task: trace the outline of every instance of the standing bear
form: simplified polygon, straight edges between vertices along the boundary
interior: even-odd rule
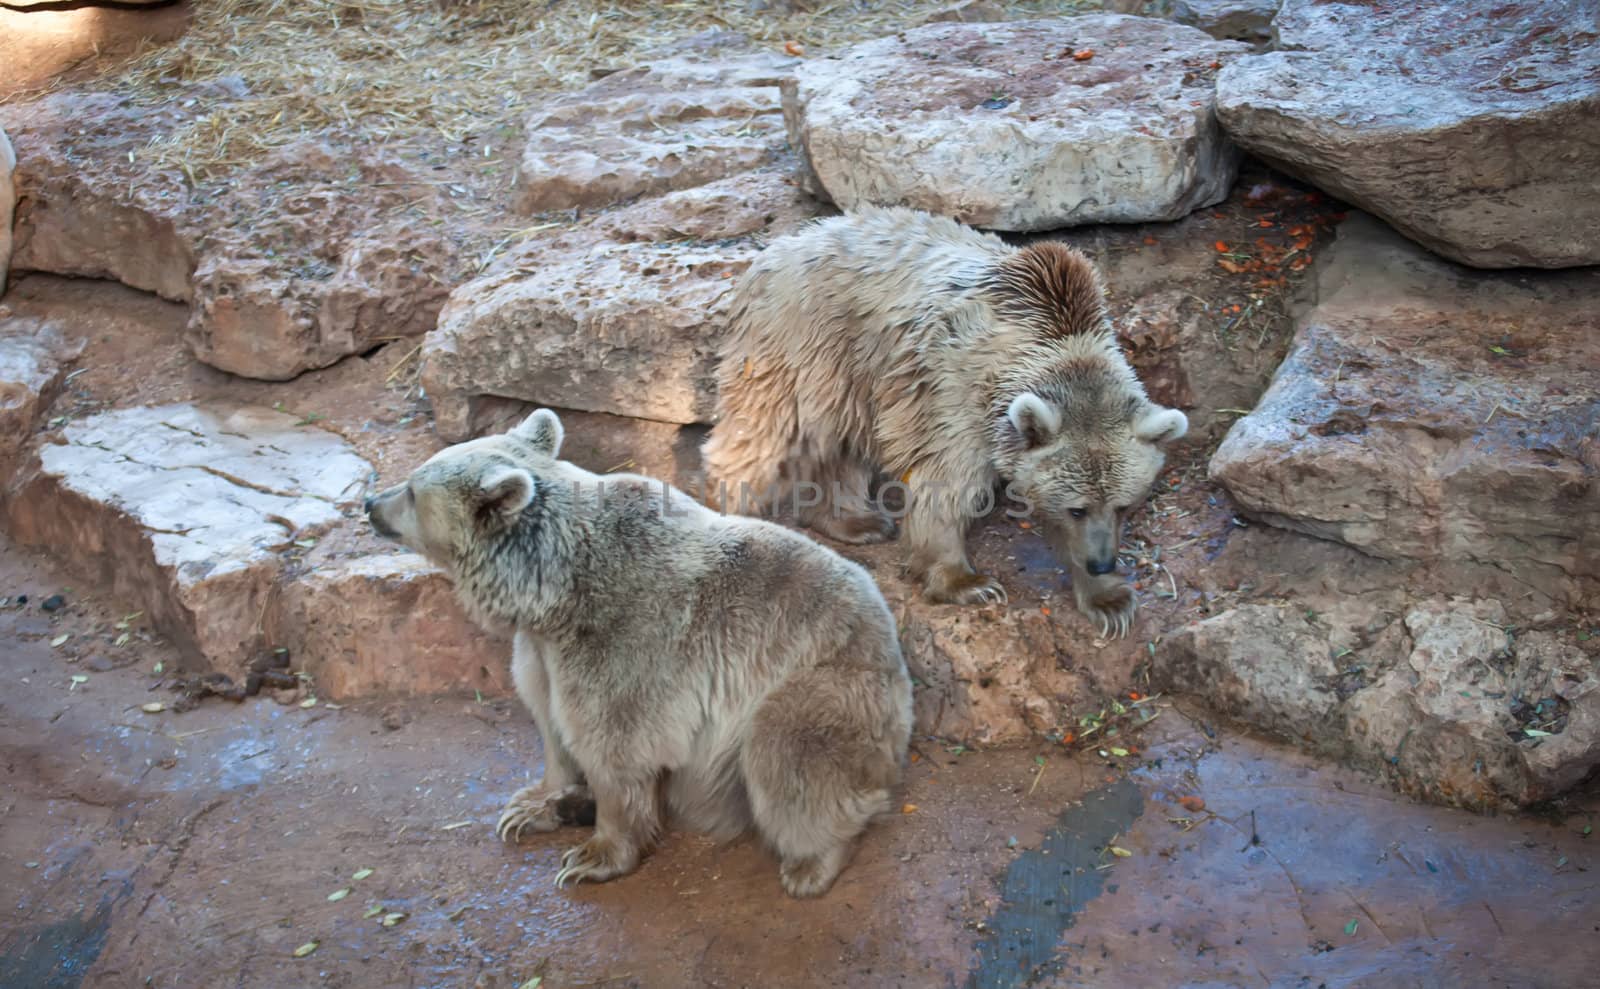
[[[1077,605],[1107,635],[1126,635],[1136,606],[1131,589],[1115,570],[1124,514],[1144,498],[1164,463],[1163,446],[1186,433],[1184,413],[1152,404],[1116,342],[1106,319],[1099,277],[1087,257],[1059,243],[1041,242],[1019,249],[951,220],[903,208],[868,208],[824,220],[769,245],[738,284],[721,358],[717,422],[704,450],[713,505],[738,512],[793,503],[801,523],[844,543],[866,543],[892,538],[895,523],[872,498],[871,485],[879,469],[901,482],[906,492],[904,527],[912,573],[931,602],[981,603],[1005,600],[1001,584],[971,567],[963,544],[971,520],[993,508],[996,481],[1008,478],[1015,511],[1030,514],[1070,569]]]
[[[755,519],[721,516],[660,481],[627,474],[595,475],[557,458],[563,433],[556,415],[541,409],[508,433],[446,447],[403,483],[367,500],[368,518],[378,533],[398,540],[447,570],[467,610],[483,624],[514,630],[512,676],[540,731],[546,755],[543,781],[513,795],[497,827],[505,839],[594,818],[594,835],[565,854],[556,881],[603,881],[633,871],[662,828],[664,811],[684,826],[729,837],[753,826],[780,856],[782,886],[795,897],[819,895],[831,885],[869,818],[889,807],[910,739],[911,692],[893,618],[866,571],[800,534]]]

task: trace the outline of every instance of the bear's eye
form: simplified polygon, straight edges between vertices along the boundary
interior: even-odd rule
[[[1080,508],[1073,508],[1068,511],[1072,518],[1077,519],[1082,519],[1086,517],[1086,509]]]

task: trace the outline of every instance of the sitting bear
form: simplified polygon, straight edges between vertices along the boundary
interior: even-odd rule
[[[556,881],[604,881],[633,870],[664,826],[664,813],[683,826],[728,837],[753,827],[781,859],[781,884],[794,897],[816,896],[829,888],[869,819],[889,807],[909,742],[912,694],[893,619],[875,583],[862,568],[795,532],[755,519],[721,516],[660,481],[628,474],[595,475],[557,458],[563,434],[557,415],[541,409],[507,433],[456,444],[436,454],[401,484],[367,500],[366,511],[375,530],[416,550],[446,570],[475,620],[514,632],[512,677],[543,738],[546,771],[540,783],[515,793],[497,824],[504,839],[577,822],[593,808],[594,834],[565,854]]]

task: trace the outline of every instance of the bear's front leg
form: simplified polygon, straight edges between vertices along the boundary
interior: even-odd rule
[[[519,841],[524,832],[551,832],[562,826],[592,826],[596,819],[596,803],[588,786],[579,782],[553,788],[547,779],[539,784],[518,790],[507,804],[496,825],[496,833],[502,840],[512,842]]]
[[[924,599],[934,603],[979,604],[1003,603],[1008,599],[1005,590],[994,578],[975,571],[965,554],[964,541],[969,517],[948,499],[922,496],[916,492],[904,523],[903,537],[911,551],[911,572],[922,584]]]
[[[562,887],[568,882],[602,882],[630,872],[637,866],[644,853],[655,843],[661,824],[661,809],[657,776],[626,778],[607,777],[603,780],[590,779],[596,800],[596,831],[589,840],[569,850],[563,855],[561,868],[555,878],[556,886]]]
[[[1095,624],[1103,638],[1122,638],[1131,631],[1137,601],[1132,589],[1123,577],[1113,574],[1098,576],[1091,575],[1082,567],[1074,564],[1070,567],[1074,594],[1079,610]]]
[[[594,801],[581,770],[559,734],[551,711],[546,664],[550,647],[525,630],[518,629],[513,644],[512,675],[519,695],[529,709],[540,735],[544,750],[544,774],[540,783],[516,791],[497,822],[496,833],[502,840],[517,841],[525,831],[548,832],[564,825],[592,825],[596,819]]]

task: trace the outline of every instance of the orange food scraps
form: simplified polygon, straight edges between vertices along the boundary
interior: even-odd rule
[[[1076,61],[1082,62],[1090,60],[1095,56],[1095,52],[1091,49],[1082,49],[1073,53],[1072,58]]]
[[[1217,251],[1221,253],[1226,253],[1230,251],[1229,245],[1223,241],[1219,240],[1215,242],[1214,246]]]
[[[792,56],[804,56],[805,52],[804,46],[794,41],[789,41],[784,44],[784,49],[786,53]]]

